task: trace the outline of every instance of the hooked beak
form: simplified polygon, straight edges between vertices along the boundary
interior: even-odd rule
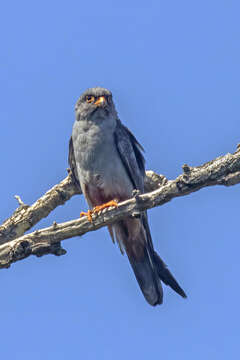
[[[98,106],[102,106],[106,104],[106,98],[103,96],[99,96],[101,97],[98,97],[94,104]]]

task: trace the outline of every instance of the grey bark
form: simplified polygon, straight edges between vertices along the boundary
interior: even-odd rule
[[[31,255],[41,256],[47,254],[63,255],[67,252],[60,245],[60,241],[73,237],[82,235],[89,231],[93,231],[105,226],[113,223],[127,216],[139,216],[141,211],[162,205],[176,197],[187,195],[204,187],[218,185],[231,186],[240,183],[240,145],[234,154],[229,154],[217,158],[198,167],[191,167],[186,164],[183,167],[183,174],[179,175],[175,180],[168,180],[163,176],[150,171],[146,171],[145,188],[146,193],[141,195],[137,193],[133,194],[133,198],[118,204],[118,208],[104,210],[101,214],[93,214],[93,222],[91,223],[85,218],[78,219],[59,224],[55,223],[50,227],[36,231],[30,234],[22,235],[59,205],[62,205],[74,195],[82,193],[74,184],[71,173],[62,182],[51,189],[31,206],[24,204],[18,196],[20,205],[10,218],[4,221],[0,229],[0,268],[8,268],[12,263],[25,258]]]

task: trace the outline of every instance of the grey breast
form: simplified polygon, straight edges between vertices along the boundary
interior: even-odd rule
[[[84,184],[103,189],[106,195],[122,194],[122,197],[126,198],[130,197],[133,189],[133,187],[118,153],[114,140],[114,128],[107,128],[99,126],[96,122],[82,121],[75,121],[72,134],[73,140],[74,152],[77,165],[78,176],[79,176],[81,186]]]

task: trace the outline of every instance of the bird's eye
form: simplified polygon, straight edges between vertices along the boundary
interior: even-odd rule
[[[95,101],[95,97],[90,95],[87,95],[86,97],[86,101],[87,103],[91,103]]]

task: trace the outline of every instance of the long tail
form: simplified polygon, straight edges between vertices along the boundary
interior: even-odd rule
[[[129,260],[134,272],[136,278],[143,294],[145,298],[149,304],[154,306],[158,304],[162,304],[163,300],[163,292],[161,282],[162,281],[167,285],[168,285],[176,292],[183,297],[186,298],[186,294],[175,279],[163,261],[160,257],[155,251],[152,254],[146,246],[144,250],[144,255],[139,262],[137,261],[127,252]]]
[[[151,257],[146,247],[145,247],[144,251],[144,255],[141,260],[137,260],[129,253],[127,249],[126,250],[129,260],[141,290],[145,298],[150,305],[154,306],[163,302],[163,291],[160,279],[158,275],[156,267],[154,261]]]
[[[142,219],[138,220],[141,228],[136,238],[131,235],[136,227],[136,221],[121,221],[115,228],[116,236],[118,241],[120,240],[123,244],[138,283],[145,298],[150,305],[154,306],[163,302],[163,291],[161,281],[168,285],[176,292],[183,297],[187,298],[185,293],[168,269],[166,265],[160,257],[154,250],[146,214]]]
[[[184,291],[180,286],[167,267],[167,266],[156,252],[154,250],[154,260],[156,269],[160,279],[167,285],[171,287],[174,291],[184,298],[188,298],[187,297]]]

